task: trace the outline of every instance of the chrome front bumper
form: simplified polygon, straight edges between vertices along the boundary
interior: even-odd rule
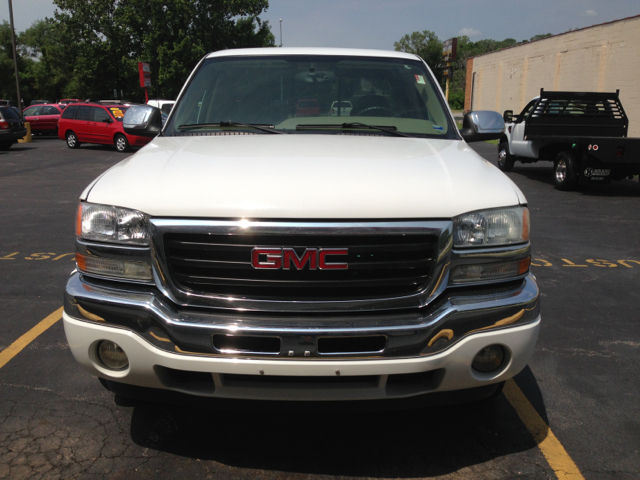
[[[419,311],[345,315],[272,315],[176,307],[152,287],[94,281],[75,273],[69,280],[65,296],[64,327],[72,354],[85,370],[109,381],[132,386],[148,387],[204,397],[274,400],[362,400],[407,397],[439,391],[451,391],[485,386],[511,378],[524,368],[533,352],[540,325],[539,292],[533,276],[499,286],[494,285],[471,289],[451,289],[430,305]],[[221,352],[215,349],[213,338],[218,334],[224,335],[279,338],[281,347],[277,353]],[[382,351],[324,354],[318,351],[318,340],[325,338],[357,338],[374,335],[386,338]],[[100,340],[109,340],[118,344],[128,356],[130,366],[122,371],[107,370],[95,355]],[[504,363],[497,371],[482,374],[471,367],[474,355],[491,344],[503,345],[506,355]]]
[[[180,308],[165,299],[163,295],[152,287],[94,281],[75,272],[67,283],[64,307],[67,316],[81,321],[130,330],[158,349],[178,355],[194,355],[222,358],[276,359],[284,362],[296,359],[316,360],[402,358],[429,356],[448,349],[467,336],[486,331],[505,329],[534,322],[540,315],[538,288],[532,276],[506,284],[462,289],[450,289],[426,308],[403,311],[359,314],[269,314],[237,311],[233,312],[208,309]],[[280,346],[275,351],[216,349],[213,336],[252,337],[255,342],[277,340]],[[352,338],[357,348],[334,349],[329,353],[318,348],[319,340],[340,337],[346,346]],[[382,347],[371,350],[357,351],[358,339],[375,336],[382,339]]]

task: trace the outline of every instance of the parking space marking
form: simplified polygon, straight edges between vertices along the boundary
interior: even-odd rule
[[[580,471],[552,431],[540,416],[514,381],[511,379],[506,382],[503,392],[523,423],[533,436],[535,441],[552,469],[559,479],[585,480]],[[41,321],[0,353],[0,369],[4,366],[40,335],[62,318],[63,307],[60,307]]]
[[[556,266],[569,267],[579,267],[588,268],[592,267],[605,268],[614,268],[620,265],[630,269],[636,268],[640,268],[640,260],[625,259],[614,261],[603,259],[586,259],[582,261],[584,263],[577,263],[565,258],[560,259],[562,263],[555,264],[547,259],[532,257],[531,260],[531,266],[536,267],[552,267]]]
[[[548,463],[558,478],[559,479],[585,480],[578,468],[547,424],[543,420],[513,379],[509,379],[506,383],[503,390],[504,394],[518,414],[521,420],[531,433]]]
[[[44,332],[62,318],[63,307],[60,307],[19,338],[8,347],[0,353],[0,368],[4,367],[4,366],[42,333]]]

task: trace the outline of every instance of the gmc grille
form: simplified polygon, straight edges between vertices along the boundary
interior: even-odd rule
[[[165,233],[163,239],[167,264],[174,285],[185,292],[233,297],[278,300],[338,300],[384,298],[415,294],[427,287],[435,263],[437,236],[429,234],[323,235],[276,235],[272,234],[224,235]],[[306,248],[348,248],[348,255],[336,257],[335,261],[348,262],[348,270],[311,270],[308,265],[301,269],[254,269],[251,264],[253,247],[270,248],[293,248],[298,256],[302,256]]]

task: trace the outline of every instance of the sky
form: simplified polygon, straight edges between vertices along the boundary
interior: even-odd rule
[[[339,47],[393,50],[395,42],[413,31],[432,30],[441,40],[466,34],[472,40],[513,38],[517,40],[528,39],[537,34],[550,33],[554,34],[640,14],[640,0],[410,0],[269,0],[269,8],[260,18],[269,21],[276,39],[276,45],[280,43],[279,19],[282,19],[282,44],[287,47]],[[14,19],[17,31],[23,31],[35,21],[54,14],[55,6],[52,0],[13,0]],[[8,1],[0,0],[0,22],[9,20]]]

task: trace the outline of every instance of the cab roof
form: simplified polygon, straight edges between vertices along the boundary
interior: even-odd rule
[[[412,60],[418,60],[421,58],[414,54],[402,52],[383,50],[357,49],[327,48],[308,48],[304,47],[292,48],[270,47],[266,48],[230,49],[209,53],[205,58],[210,58],[230,56],[257,56],[280,55],[316,55],[339,56],[350,56],[394,58],[398,58]]]

